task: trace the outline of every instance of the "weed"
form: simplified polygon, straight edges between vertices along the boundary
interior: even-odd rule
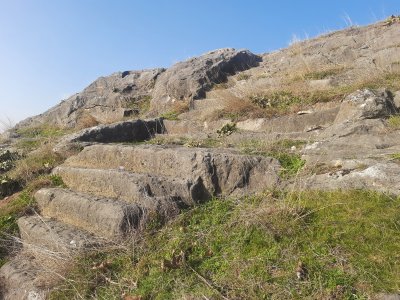
[[[137,115],[143,115],[150,110],[151,95],[141,95],[141,96],[133,97],[125,97],[124,100],[124,107],[126,108],[131,109],[136,112],[137,112]]]
[[[299,140],[280,140],[273,143],[268,143],[261,141],[255,140],[251,140],[240,143],[238,146],[242,153],[252,155],[259,155],[276,158],[280,163],[282,167],[281,171],[280,176],[284,178],[288,178],[295,175],[302,169],[305,164],[305,161],[301,159],[300,155],[295,153],[292,149],[297,149],[297,147],[302,146],[307,142]]]
[[[8,171],[14,167],[15,163],[16,160],[20,159],[21,156],[16,152],[11,152],[8,150],[1,150],[0,148],[0,174]]]
[[[221,129],[217,130],[217,133],[219,137],[231,135],[233,132],[237,131],[237,128],[235,123],[227,123],[229,124],[225,124]]]
[[[291,92],[285,91],[280,91],[278,92],[274,92],[270,94],[254,95],[250,97],[251,101],[255,104],[262,108],[266,108],[269,107],[274,108],[280,110],[287,110],[288,107],[298,104],[302,104],[306,101],[300,97],[295,95]]]
[[[248,80],[251,76],[250,74],[242,73],[241,73],[237,76],[237,80],[240,81],[244,80]]]
[[[393,129],[400,129],[400,115],[392,115],[392,117],[391,115],[387,121],[389,127]]]
[[[187,102],[180,101],[176,101],[172,106],[171,110],[164,113],[159,116],[162,118],[168,120],[179,120],[179,115],[189,110],[189,103]]]
[[[395,154],[391,154],[390,156],[393,160],[400,161],[400,153],[393,153]]]
[[[149,144],[160,145],[180,145],[185,146],[190,148],[194,147],[203,148],[213,148],[223,146],[223,142],[219,139],[215,139],[210,137],[202,139],[200,138],[194,138],[182,136],[167,136],[161,135],[156,137],[145,142],[145,143]]]
[[[25,127],[17,129],[17,134],[19,134],[21,138],[44,138],[57,137],[61,136],[66,133],[65,132],[64,130],[59,127],[48,125],[40,125],[42,126]]]
[[[326,69],[323,70],[307,72],[303,77],[307,80],[320,80],[328,78],[338,74],[342,73],[344,69],[342,68],[330,68]]]

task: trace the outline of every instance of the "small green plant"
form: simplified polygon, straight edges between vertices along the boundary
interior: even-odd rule
[[[250,74],[242,73],[241,73],[237,76],[237,80],[240,81],[244,80],[248,80],[251,76]]]
[[[188,111],[189,111],[189,102],[185,101],[176,101],[171,105],[171,109],[168,111],[160,115],[160,117],[165,119],[168,120],[179,120],[179,115]]]
[[[65,132],[64,130],[59,127],[55,126],[47,125],[40,125],[42,126],[25,127],[18,129],[17,132],[22,138],[44,138],[57,137],[61,136],[66,133]]]
[[[400,16],[393,15],[388,18],[388,19],[384,21],[384,25],[386,26],[390,26],[396,23],[400,23]]]
[[[322,70],[318,71],[315,71],[309,72],[304,75],[304,79],[311,80],[320,80],[328,78],[341,73],[345,69],[341,68],[331,68],[329,69]]]
[[[15,163],[15,161],[21,158],[21,156],[16,152],[12,152],[8,150],[0,150],[0,174],[8,171],[14,167]]]
[[[225,136],[229,136],[230,135],[234,132],[237,131],[236,123],[227,123],[229,124],[225,124],[221,129],[217,130],[217,133],[219,137]]]
[[[270,94],[265,94],[251,95],[250,99],[252,103],[262,108],[273,108],[279,110],[286,111],[290,107],[294,105],[304,104],[308,100],[301,97],[295,95],[291,92],[287,91],[277,91],[279,92],[274,92]]]
[[[251,140],[242,142],[238,146],[242,153],[252,155],[259,155],[276,158],[282,166],[282,170],[280,174],[282,178],[287,178],[291,177],[295,175],[302,169],[305,164],[305,160],[301,159],[301,156],[294,152],[300,147],[307,143],[301,140],[293,140],[285,139],[283,140],[279,140],[271,143],[267,143],[263,141],[255,140]]]
[[[147,112],[148,112],[150,107],[151,97],[150,95],[141,95],[143,96],[131,97],[125,97],[124,100],[124,107],[128,109],[132,109],[133,111],[137,112],[138,115],[142,115]]]
[[[305,164],[305,160],[301,159],[301,156],[297,154],[287,153],[271,153],[271,156],[277,158],[280,163],[283,169],[280,173],[280,176],[284,178],[288,178],[294,176],[299,173],[299,171],[303,168]]]
[[[160,115],[160,117],[166,120],[170,120],[174,121],[175,120],[179,120],[179,113],[175,111],[169,111],[167,112],[166,112]]]
[[[400,115],[392,115],[392,117],[391,115],[387,121],[389,127],[393,129],[400,129]]]

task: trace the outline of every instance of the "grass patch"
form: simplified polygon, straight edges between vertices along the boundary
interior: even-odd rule
[[[392,115],[392,117],[391,115],[387,121],[389,127],[393,129],[400,129],[400,116],[398,115]]]
[[[195,147],[202,148],[212,148],[223,147],[224,143],[221,139],[209,138],[203,138],[205,139],[180,136],[176,136],[160,135],[145,142],[146,144],[161,145],[178,145],[185,146],[191,148]]]
[[[92,253],[77,260],[76,265],[62,286],[51,294],[50,299],[120,299],[121,295],[151,299],[310,299],[367,299],[379,292],[395,292],[399,290],[400,274],[399,256],[400,246],[399,199],[369,191],[335,191],[331,192],[279,193],[267,193],[261,196],[238,199],[213,200],[181,215],[175,220],[159,231],[148,233],[144,239],[122,249]],[[304,276],[299,280],[296,273],[300,261]]]
[[[34,210],[36,210],[36,204],[33,196],[36,191],[44,187],[66,187],[60,177],[56,175],[46,175],[37,177],[28,184],[23,191],[10,197],[9,199],[0,201],[0,268],[7,260],[9,255],[15,248],[15,241],[11,238],[14,236],[18,236],[18,228],[17,221],[19,217],[30,213]]]
[[[150,108],[151,96],[149,95],[141,95],[143,96],[131,97],[125,97],[124,100],[124,107],[128,109],[132,109],[135,113],[135,115],[143,115],[148,112]]]
[[[59,137],[65,134],[65,131],[59,127],[48,125],[42,125],[40,126],[29,127],[25,127],[18,129],[17,130],[17,134],[22,138],[44,138]]]
[[[258,155],[272,157],[276,158],[280,162],[282,169],[280,175],[284,178],[288,178],[298,174],[305,164],[305,160],[302,160],[300,155],[296,153],[296,150],[306,144],[306,142],[301,140],[289,140],[281,140],[271,143],[263,142],[265,141],[253,140],[245,141],[239,144],[238,147],[242,153],[250,155]]]
[[[237,76],[237,80],[240,81],[244,80],[248,80],[251,76],[250,74],[242,73],[241,73]]]
[[[305,73],[303,76],[299,76],[302,78],[300,79],[311,80],[322,80],[339,74],[343,72],[344,72],[345,68],[341,67],[338,67],[334,68],[327,68],[320,70],[316,70]]]
[[[172,105],[172,109],[168,111],[161,114],[160,117],[167,120],[179,120],[179,115],[189,110],[189,103],[181,101],[177,101]]]

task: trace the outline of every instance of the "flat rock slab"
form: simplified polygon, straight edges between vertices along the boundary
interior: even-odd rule
[[[95,238],[93,235],[74,226],[65,224],[55,220],[38,216],[25,216],[18,219],[18,224],[20,231],[21,239],[25,248],[30,250],[35,253],[41,253],[45,254],[51,252],[61,256],[66,255],[72,252],[81,250],[99,245],[100,239]]]
[[[38,281],[40,277],[46,276],[45,271],[39,265],[34,258],[24,255],[24,253],[20,253],[20,254],[4,265],[0,270],[0,299],[9,300],[45,300],[46,291]]]
[[[73,190],[101,197],[111,198],[123,200],[132,203],[137,203],[143,207],[153,209],[155,204],[153,200],[156,197],[168,196],[180,199],[190,207],[199,202],[206,200],[210,198],[201,181],[202,180],[189,180],[178,178],[135,173],[123,170],[118,167],[114,169],[94,169],[65,166],[58,166],[53,172],[61,176],[65,184]]]
[[[120,169],[145,174],[153,174],[159,176],[166,176],[174,178],[187,178],[193,182],[200,180],[209,194],[219,194],[246,193],[273,187],[278,183],[280,166],[276,159],[265,157],[243,155],[228,149],[215,149],[159,146],[151,145],[137,145],[133,146],[113,145],[95,145],[85,148],[82,152],[66,161],[63,166],[105,169],[112,169],[118,178],[125,175],[118,175],[115,170]],[[102,181],[106,179],[93,176],[93,182]],[[80,182],[81,176],[75,172],[75,179],[70,179]],[[65,181],[69,186],[70,175]],[[119,197],[118,193],[114,193],[112,197]],[[141,192],[136,190],[130,194]],[[64,178],[64,172],[59,174]]]
[[[241,121],[236,124],[237,128],[242,130],[249,131],[271,133],[308,132],[320,128],[326,127],[333,124],[339,111],[339,105],[338,107],[317,111],[307,114],[283,116],[271,119],[260,118]]]
[[[51,217],[68,224],[70,224],[85,230],[104,237],[115,238],[121,237],[130,232],[136,231],[139,227],[141,221],[145,214],[145,210],[136,204],[131,204],[113,199],[100,198],[85,194],[71,191],[66,189],[53,188],[51,189],[41,189],[35,194],[35,198],[41,210],[41,214],[46,217]]]
[[[360,169],[347,169],[330,172],[325,174],[315,175],[305,179],[301,184],[302,189],[321,190],[352,189],[360,189],[373,190],[396,195],[400,195],[400,188],[398,184],[400,181],[400,165],[389,162],[384,163],[382,162],[378,162],[373,165]]]

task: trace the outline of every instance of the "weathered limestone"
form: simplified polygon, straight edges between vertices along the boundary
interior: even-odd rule
[[[35,198],[41,210],[41,214],[46,217],[50,217],[72,225],[103,237],[112,238],[121,237],[128,233],[139,229],[140,223],[146,212],[143,208],[136,204],[131,204],[113,199],[99,198],[85,194],[74,192],[70,190],[57,188],[50,189],[41,189],[35,194]]]
[[[60,175],[65,183],[73,190],[98,196],[119,199],[132,203],[139,203],[145,207],[150,208],[154,207],[153,197],[169,196],[180,199],[184,203],[190,206],[210,198],[203,187],[201,180],[192,180],[135,173],[125,171],[116,169],[93,169],[59,166],[54,171],[54,173]]]
[[[21,237],[24,247],[33,251],[42,253],[51,252],[62,253],[60,254],[65,255],[72,251],[77,251],[99,245],[99,240],[89,233],[79,229],[74,226],[70,225],[47,218],[43,218],[39,216],[26,216],[19,218],[18,223]]]
[[[145,145],[130,146],[116,145],[96,145],[85,148],[82,152],[66,161],[64,166],[119,170],[121,168],[126,171],[154,174],[176,178],[186,178],[195,182],[199,178],[209,194],[230,194],[234,192],[249,192],[272,187],[278,183],[279,163],[274,159],[270,158],[242,155],[227,149],[207,149]]]

